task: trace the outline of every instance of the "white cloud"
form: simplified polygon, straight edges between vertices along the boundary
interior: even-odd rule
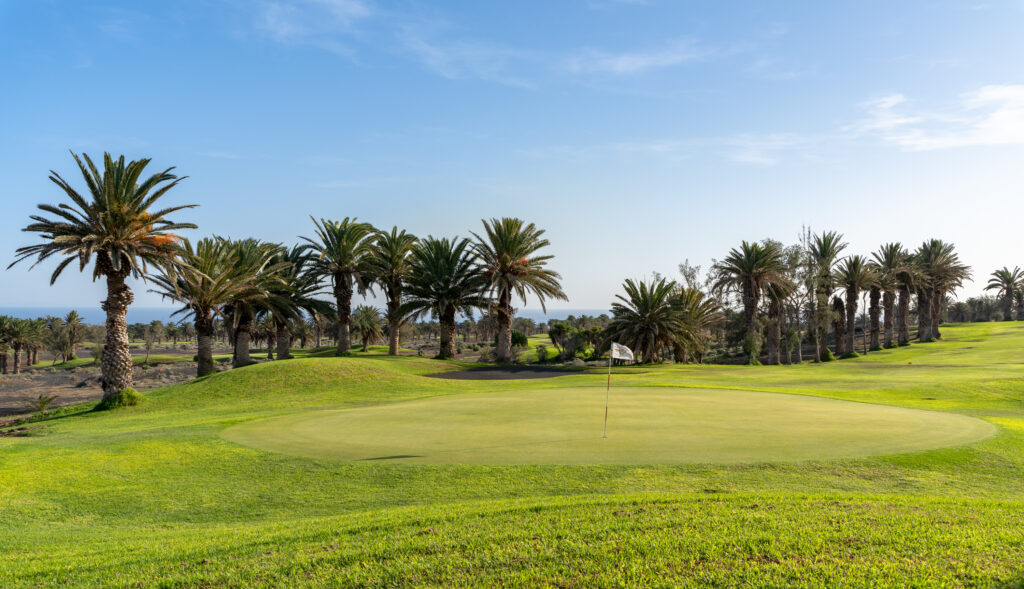
[[[358,22],[372,16],[373,12],[367,4],[359,0],[276,0],[262,3],[256,18],[255,29],[261,33],[278,42],[296,44],[310,45],[347,56],[351,55],[351,50],[338,39],[339,34],[351,34]]]
[[[955,102],[944,109],[930,111],[919,108],[902,94],[887,95],[867,102],[863,105],[868,117],[848,127],[848,131],[875,136],[909,151],[920,151],[961,147],[1024,144],[1024,85],[987,85],[973,91],[961,94]]]
[[[428,69],[441,76],[450,79],[476,78],[514,86],[530,88],[535,86],[526,78],[512,72],[514,62],[530,59],[530,53],[502,47],[484,42],[467,40],[443,41],[432,40],[423,25],[407,25],[401,28],[400,39],[404,49],[412,55]]]
[[[737,162],[762,166],[771,166],[777,164],[785,154],[806,145],[807,140],[799,135],[785,133],[759,135],[751,134],[742,134],[724,140],[727,157]]]
[[[612,53],[591,49],[580,52],[564,61],[564,69],[575,74],[600,74],[623,75],[640,74],[651,70],[666,68],[701,59],[707,56],[707,51],[702,49],[693,40],[685,39],[675,41],[659,49],[630,52]]]

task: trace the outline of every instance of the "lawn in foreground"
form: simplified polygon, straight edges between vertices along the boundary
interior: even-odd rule
[[[994,436],[962,446],[875,457],[722,464],[413,464],[309,458],[259,450],[225,440],[220,435],[231,426],[313,410],[343,410],[424,400],[583,387],[600,389],[606,377],[601,372],[529,381],[462,381],[423,377],[457,365],[412,357],[312,358],[262,364],[148,392],[143,406],[102,414],[64,414],[28,438],[0,438],[0,555],[0,587],[249,586],[544,585],[572,586],[752,584],[782,586],[1020,586],[1024,576],[1024,537],[1018,520],[1024,506],[1024,323],[943,326],[946,341],[881,352],[850,361],[788,367],[666,366],[615,376],[620,387],[665,387],[792,394],[939,411],[982,419],[998,428]]]
[[[961,415],[814,397],[744,391],[666,387],[615,387],[608,438],[601,437],[605,392],[600,386],[444,396],[364,408],[312,411],[244,423],[224,430],[223,438],[260,449],[308,457],[358,461],[388,461],[400,463],[469,464],[616,464],[766,462],[842,458],[911,452],[974,442],[993,435],[997,429],[990,423]]]

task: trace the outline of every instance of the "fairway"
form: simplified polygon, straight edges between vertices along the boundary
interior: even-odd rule
[[[816,460],[902,453],[965,444],[991,436],[997,429],[988,422],[960,415],[807,396],[744,391],[666,387],[613,388],[607,439],[601,437],[605,394],[603,386],[444,396],[354,409],[310,411],[243,423],[225,430],[221,436],[237,443],[264,450],[299,456],[354,461],[451,464],[578,464],[729,463]]]

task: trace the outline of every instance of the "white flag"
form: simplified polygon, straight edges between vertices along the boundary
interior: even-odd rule
[[[631,350],[626,346],[616,343],[612,343],[611,346],[610,355],[612,359],[619,359],[623,360],[634,361],[634,356]]]

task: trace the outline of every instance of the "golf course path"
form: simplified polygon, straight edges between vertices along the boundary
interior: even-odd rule
[[[990,423],[963,415],[806,396],[746,391],[663,387],[616,388],[612,395],[607,438],[602,438],[605,392],[603,387],[575,387],[504,393],[453,395],[354,409],[309,411],[242,423],[222,431],[222,438],[254,448],[312,458],[348,461],[384,461],[404,463],[563,464],[739,463],[831,459],[912,452],[970,443],[992,436],[997,429]]]

